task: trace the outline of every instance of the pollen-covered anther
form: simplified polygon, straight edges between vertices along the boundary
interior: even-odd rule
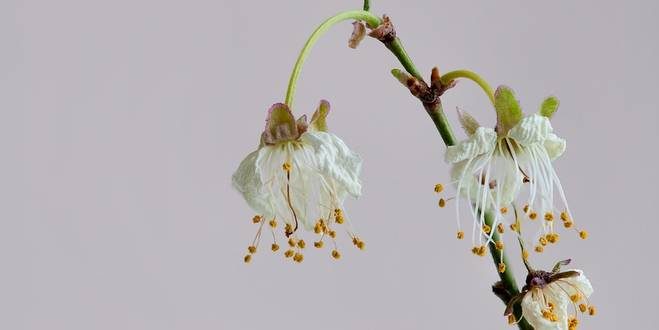
[[[500,209],[500,213],[502,214],[506,214],[508,212],[508,208],[506,207],[501,207]]]
[[[293,260],[298,263],[301,263],[302,262],[304,258],[303,254],[299,253],[295,253],[293,257]]]
[[[539,240],[538,240],[541,246],[546,246],[547,244],[548,243],[546,238],[544,237],[540,237]]]
[[[336,232],[334,230],[330,230],[329,229],[328,234],[331,238],[335,238],[336,236]]]
[[[477,248],[477,255],[482,257],[486,255],[487,254],[487,250],[485,245],[482,245]]]
[[[341,255],[339,251],[335,249],[336,250],[332,250],[331,255],[334,259],[340,259]]]
[[[258,215],[256,215],[252,218],[252,222],[255,223],[260,223],[262,220],[262,216]]]
[[[529,256],[529,253],[525,248],[522,252],[522,256],[523,260],[528,260]]]
[[[355,236],[352,240],[353,244],[354,245],[361,250],[363,250],[365,248],[365,244],[362,240]]]
[[[578,307],[581,312],[584,313],[588,310],[588,306],[587,305],[582,303],[583,304],[579,304]]]
[[[462,239],[464,238],[464,232],[462,231],[458,231],[456,235],[457,239],[461,240]]]
[[[293,238],[289,238],[288,243],[289,246],[291,247],[295,247],[297,244],[296,240]]]
[[[297,241],[297,245],[300,249],[304,249],[306,246],[306,245],[305,241],[301,239],[302,240]]]
[[[524,213],[528,213],[529,211],[529,204],[525,204],[523,208]]]
[[[504,263],[499,263],[498,265],[498,269],[499,273],[504,273],[506,270],[506,264]]]
[[[513,223],[510,225],[510,229],[515,232],[516,232],[519,230],[517,229],[518,227],[516,223]]]
[[[324,241],[318,241],[314,242],[314,247],[318,248],[322,248],[324,243],[322,242]]]
[[[274,252],[278,251],[280,247],[279,246],[278,244],[274,243],[271,246],[271,250]]]
[[[286,223],[285,226],[284,230],[286,235],[288,236],[289,235],[293,233],[293,228],[291,224],[290,223]]]
[[[537,213],[532,211],[532,213],[531,211],[528,215],[529,219],[534,220],[537,218]]]
[[[568,229],[572,227],[573,226],[573,222],[571,221],[564,221],[563,224],[566,229]]]
[[[562,211],[560,214],[560,219],[565,222],[565,221],[569,221],[570,219],[568,213],[566,211]]]
[[[581,230],[579,233],[580,238],[584,240],[588,238],[588,232],[584,230]]]
[[[269,226],[272,228],[276,228],[277,224],[277,221],[274,219],[269,221]]]
[[[490,234],[491,232],[491,227],[489,225],[485,224],[482,227],[483,232],[486,234]]]
[[[499,234],[503,234],[505,230],[505,228],[503,224],[501,223],[500,222],[497,226],[497,230]]]
[[[542,253],[544,251],[544,247],[542,245],[539,245],[535,246],[534,250],[538,253]]]
[[[546,238],[548,242],[554,244],[558,242],[560,237],[558,233],[550,233],[546,235]]]
[[[244,259],[244,263],[249,263],[251,261],[252,257],[252,255],[251,254],[247,254],[246,256],[245,254],[243,261]]]
[[[544,219],[547,221],[552,221],[554,220],[554,216],[552,212],[546,212],[544,216]]]
[[[434,191],[437,193],[439,193],[443,191],[444,189],[443,185],[441,184],[436,184],[434,187]]]
[[[503,250],[504,246],[504,243],[501,241],[496,241],[495,246],[498,250]]]
[[[291,166],[290,162],[285,162],[282,166],[283,170],[286,172],[290,172],[292,168],[292,164]]]
[[[287,258],[293,257],[295,253],[295,251],[291,249],[290,249],[286,251],[285,250],[284,256]]]
[[[595,307],[595,306],[590,305],[592,306],[589,306],[588,309],[588,313],[591,317],[592,316],[596,315],[597,311]]]
[[[444,208],[446,205],[446,200],[444,198],[440,198],[438,202],[438,206],[441,208]]]
[[[335,221],[339,224],[343,224],[345,219],[344,218],[343,212],[342,210],[337,208],[337,209],[334,210]]]
[[[256,246],[250,245],[252,246],[248,246],[248,251],[251,255],[252,254],[256,253],[257,249]]]
[[[581,301],[581,295],[578,293],[576,293],[570,296],[571,301],[575,303],[579,301],[580,299]]]

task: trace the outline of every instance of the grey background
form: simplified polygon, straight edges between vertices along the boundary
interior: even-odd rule
[[[320,21],[341,10],[360,7],[360,1],[210,1],[90,0],[34,1],[3,0],[0,11],[0,329],[504,329],[503,306],[488,290],[496,276],[490,260],[471,256],[468,242],[455,241],[454,209],[438,210],[432,186],[449,178],[438,134],[418,104],[387,72],[399,64],[379,43],[367,39],[357,52],[345,47],[351,24],[336,27],[319,42],[301,76],[295,113],[310,113],[322,97],[332,101],[330,128],[364,157],[364,197],[346,205],[367,245],[367,252],[357,252],[343,239],[344,259],[335,263],[324,253],[309,251],[303,264],[295,266],[268,252],[259,253],[248,267],[241,258],[255,231],[248,207],[230,187],[230,176],[242,158],[256,146],[267,107],[282,100],[291,67],[306,37]],[[658,110],[657,106],[658,8],[655,1],[522,1],[379,1],[373,1],[374,12],[390,14],[410,54],[426,74],[434,64],[444,71],[467,67],[480,73],[494,85],[504,83],[514,87],[527,111],[535,111],[543,96],[555,94],[563,101],[553,124],[560,135],[568,139],[568,152],[556,163],[577,220],[589,230],[592,238],[584,242],[564,233],[560,245],[532,261],[546,267],[567,256],[587,272],[596,289],[592,298],[600,314],[582,323],[584,329],[656,329],[656,232]],[[444,99],[452,121],[458,104],[486,123],[493,123],[494,115],[479,88],[465,81]]]

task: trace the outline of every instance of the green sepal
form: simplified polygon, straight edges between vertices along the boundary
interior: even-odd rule
[[[319,105],[317,109],[312,116],[309,126],[311,130],[326,132],[328,131],[326,120],[327,115],[328,115],[330,110],[330,106],[329,102],[325,100],[321,100]]]
[[[495,104],[494,104],[497,115],[497,133],[501,135],[505,134],[521,120],[523,116],[523,114],[519,103],[515,97],[513,90],[506,86],[499,86],[495,93]]]
[[[559,100],[554,96],[548,96],[542,103],[539,111],[540,115],[544,116],[550,119],[557,110],[559,106]]]

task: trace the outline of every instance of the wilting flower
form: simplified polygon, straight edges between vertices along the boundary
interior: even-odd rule
[[[566,146],[566,141],[554,134],[549,120],[558,107],[558,100],[552,96],[544,101],[538,114],[524,115],[511,89],[502,86],[497,89],[495,96],[495,107],[497,114],[497,123],[495,128],[483,127],[471,116],[465,112],[458,110],[461,123],[468,135],[466,139],[446,149],[445,160],[452,165],[451,176],[459,197],[465,198],[469,201],[471,216],[474,220],[474,231],[484,234],[478,236],[480,245],[484,235],[489,243],[496,228],[502,234],[506,219],[506,215],[511,208],[517,213],[514,205],[523,205],[523,213],[531,220],[542,219],[541,229],[535,238],[540,242],[535,251],[541,252],[544,245],[558,242],[559,236],[555,229],[555,219],[560,218],[566,228],[573,228],[574,224],[560,181],[551,161],[562,155]],[[493,213],[493,220],[489,224],[485,219],[485,212]],[[456,206],[458,222],[460,227],[460,215],[459,198],[457,198]],[[513,229],[519,233],[519,223],[516,216],[513,222]],[[458,228],[458,238],[462,238],[465,234]],[[484,252],[484,245],[476,246],[480,252]],[[587,232],[580,232],[580,237],[585,238]],[[524,188],[529,193],[520,196]]]
[[[303,261],[303,250],[306,246],[305,241],[298,235],[300,227],[319,235],[313,245],[320,249],[328,238],[334,246],[331,255],[337,260],[340,256],[334,240],[336,236],[335,226],[345,224],[354,245],[363,250],[365,243],[353,233],[350,223],[343,210],[343,201],[349,195],[356,198],[362,193],[359,175],[361,168],[361,158],[348,148],[343,141],[333,134],[327,132],[326,117],[329,111],[329,102],[321,101],[319,108],[313,115],[309,125],[305,115],[296,120],[286,104],[275,104],[269,110],[265,129],[261,136],[261,143],[257,150],[249,154],[241,163],[233,176],[233,185],[243,196],[249,205],[257,214],[252,221],[260,226],[246,257],[244,262],[249,262],[257,249],[265,222],[270,227],[274,241],[271,247],[272,252],[279,250],[275,233],[280,222],[289,247],[283,254],[297,262]]]
[[[558,262],[551,272],[530,270],[526,280],[526,284],[521,293],[511,299],[504,313],[513,321],[512,312],[514,304],[521,302],[522,312],[522,317],[537,330],[576,330],[578,325],[580,313],[595,315],[596,311],[595,307],[589,303],[588,297],[593,293],[592,285],[581,270],[569,270],[561,272],[560,267],[568,264],[570,260]]]

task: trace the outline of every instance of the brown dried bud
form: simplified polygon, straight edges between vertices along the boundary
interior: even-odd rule
[[[366,34],[366,30],[365,25],[363,22],[359,21],[355,21],[351,24],[353,24],[353,29],[352,33],[348,42],[348,46],[353,49],[356,49],[360,43],[364,38]]]
[[[375,38],[384,43],[391,43],[396,37],[396,33],[393,25],[390,20],[388,16],[383,15],[382,23],[377,27],[370,32],[368,36]]]

